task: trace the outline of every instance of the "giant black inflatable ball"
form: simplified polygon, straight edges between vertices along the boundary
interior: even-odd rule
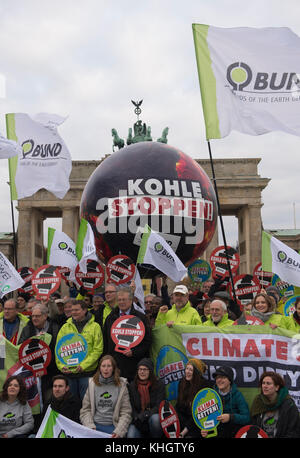
[[[187,265],[202,254],[213,237],[217,220],[217,209],[214,189],[208,177],[200,165],[180,150],[165,144],[154,142],[140,142],[116,151],[102,162],[93,173],[86,184],[82,197],[80,211],[82,217],[89,221],[94,231],[98,256],[106,263],[113,255],[124,254],[136,262],[143,228],[148,224],[152,230],[161,233],[172,247],[182,262]],[[142,270],[142,276],[150,278],[158,273],[155,269],[148,266]]]

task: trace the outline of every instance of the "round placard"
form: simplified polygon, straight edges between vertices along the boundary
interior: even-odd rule
[[[197,393],[193,401],[192,406],[192,413],[194,421],[199,428],[204,430],[208,430],[215,429],[218,425],[220,421],[216,419],[223,413],[222,401],[218,393],[214,390],[210,388],[204,388]]]
[[[49,347],[43,340],[36,338],[31,338],[24,341],[19,348],[19,360],[22,365],[33,372],[35,376],[41,376],[47,374],[46,367],[50,364],[51,360],[51,351]]]
[[[100,263],[96,261],[92,260],[87,260],[87,273],[81,272],[78,264],[75,271],[75,277],[78,284],[88,290],[93,290],[99,288],[102,284],[104,280],[105,276],[104,270]]]
[[[21,267],[23,268],[19,268],[18,271],[21,277],[25,282],[23,286],[17,290],[20,291],[18,292],[32,294],[34,290],[33,289],[31,280],[34,272],[34,269],[33,269],[29,267]]]
[[[280,279],[280,277],[276,274],[275,273],[272,277],[271,284],[272,286],[276,286],[278,289],[281,297],[290,297],[294,295],[294,286],[290,284],[285,281]]]
[[[261,262],[257,264],[253,270],[253,277],[257,279],[259,282],[261,286],[261,288],[264,288],[265,289],[271,285],[271,281],[272,279],[273,273],[265,271],[262,270],[262,264]]]
[[[209,279],[211,275],[211,269],[210,265],[207,261],[200,259],[196,259],[193,263],[189,265],[188,270],[188,274],[192,281],[195,282],[202,282],[202,283]]]
[[[128,256],[122,255],[117,255],[111,258],[110,258],[106,266],[106,271],[108,279],[108,282],[112,282],[119,285],[119,284],[130,283],[135,275],[136,268],[134,263]]]
[[[178,438],[180,434],[180,424],[178,416],[176,411],[172,404],[167,400],[162,400],[159,406],[159,417],[161,426],[163,430],[164,434],[167,438]]]
[[[226,258],[226,253],[225,246],[220,246],[213,250],[210,256],[210,264],[215,275],[221,276],[222,277],[229,276],[229,271],[227,261],[227,257],[229,258],[230,267],[232,274],[236,273],[238,269],[240,262],[240,257],[238,253],[233,247],[227,246],[227,256]]]
[[[88,352],[88,345],[86,340],[84,336],[78,333],[71,333],[62,337],[57,343],[55,349],[55,353],[57,357],[62,364],[70,369],[77,366],[81,364],[86,357]]]
[[[132,348],[138,345],[143,339],[145,335],[145,327],[143,321],[139,317],[132,315],[124,315],[115,320],[111,328],[111,337],[113,341],[116,345],[115,350],[116,351],[123,353],[127,350]]]
[[[237,302],[242,311],[245,304],[250,303],[261,289],[261,287],[257,279],[251,275],[247,274],[243,274],[235,277],[233,281],[234,285],[235,294]],[[231,297],[234,300],[233,293],[232,284],[231,283],[229,288]]]
[[[235,438],[268,438],[268,436],[265,431],[260,428],[256,425],[247,425],[243,427],[236,433]]]
[[[52,294],[59,288],[61,281],[61,276],[56,266],[48,265],[43,265],[34,272],[32,279],[32,287],[38,298],[44,297],[49,298],[51,294]]]

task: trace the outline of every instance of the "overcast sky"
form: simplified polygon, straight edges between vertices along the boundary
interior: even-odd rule
[[[121,137],[127,138],[128,129],[136,120],[130,100],[143,100],[141,119],[152,127],[152,137],[157,140],[165,126],[169,127],[169,144],[181,149],[193,158],[208,158],[191,23],[209,24],[220,27],[248,26],[252,27],[287,26],[300,36],[300,0],[279,1],[275,0],[242,2],[235,0],[66,0],[0,0],[0,130],[5,136],[5,112],[23,112],[33,115],[40,112],[55,113],[69,117],[59,129],[71,153],[73,160],[96,160],[112,152],[111,128],[115,127]],[[260,157],[259,174],[272,180],[263,193],[262,219],[265,229],[294,228],[294,204],[297,227],[300,226],[299,174],[300,170],[300,138],[283,133],[275,133],[254,137],[232,132],[227,138],[211,141],[213,158]],[[12,232],[7,161],[3,159],[0,163],[0,211],[0,231]],[[233,243],[236,236],[234,226],[228,221],[228,241]]]

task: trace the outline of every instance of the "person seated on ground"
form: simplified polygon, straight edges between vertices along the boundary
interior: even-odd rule
[[[80,423],[79,415],[82,404],[79,398],[73,395],[70,390],[68,380],[66,376],[61,374],[53,377],[52,380],[52,395],[48,402],[44,404],[42,414],[42,419],[44,416],[50,404],[51,409],[68,418],[75,422]]]
[[[106,355],[101,358],[97,371],[93,377],[89,379],[88,388],[84,397],[80,414],[80,420],[83,426],[110,434],[114,438],[118,438],[125,437],[132,419],[132,410],[127,385],[127,380],[119,376],[120,372],[113,357],[109,355]]]
[[[177,412],[180,424],[180,437],[196,437],[201,438],[201,433],[194,421],[192,413],[192,404],[196,394],[202,389],[211,387],[211,383],[206,379],[203,376],[207,368],[204,362],[199,359],[192,358],[186,364],[184,376],[179,382],[177,400],[175,407],[176,412]]]
[[[208,318],[203,324],[205,326],[216,326],[220,328],[222,328],[233,324],[234,322],[235,321],[229,319],[228,317],[227,308],[226,304],[222,300],[216,299],[211,302],[210,307],[210,314]]]
[[[217,428],[218,438],[234,438],[238,430],[244,425],[250,424],[250,415],[248,405],[244,397],[234,382],[234,374],[232,369],[227,366],[220,366],[213,375],[216,384],[213,388],[218,392],[222,400],[223,408],[223,413],[217,418],[220,422]],[[201,430],[202,437],[207,437],[208,432],[204,430]]]
[[[155,376],[153,362],[148,358],[143,358],[138,364],[135,379],[129,384],[129,393],[131,404],[133,411],[132,415],[133,419],[128,431],[127,438],[137,438],[146,437],[159,438],[163,435],[158,412],[160,403],[165,399],[165,387],[162,381]]]
[[[27,401],[27,394],[25,382],[21,376],[11,376],[5,380],[0,397],[0,437],[5,438],[21,438],[28,437],[34,426],[34,421],[31,409]]]
[[[189,293],[187,287],[182,284],[178,284],[174,289],[172,294],[172,298],[174,303],[170,311],[166,305],[161,306],[158,313],[155,324],[156,325],[166,324],[169,328],[175,324],[182,325],[201,325],[202,322],[196,309],[192,307],[189,301]]]
[[[281,325],[282,319],[282,315],[276,312],[274,307],[275,303],[273,299],[266,294],[260,292],[254,297],[251,311],[251,315],[256,317],[263,321],[265,325],[269,325],[273,329],[274,329]]]
[[[250,410],[251,414],[251,423],[258,426],[266,432],[269,438],[300,438],[300,419],[298,409],[290,395],[283,379],[280,374],[270,371],[265,371],[261,376],[259,381],[260,389],[260,393],[254,399]]]

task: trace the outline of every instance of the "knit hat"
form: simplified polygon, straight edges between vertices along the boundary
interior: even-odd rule
[[[231,384],[233,382],[234,376],[233,370],[229,367],[225,366],[220,366],[222,367],[217,368],[216,372],[213,375],[213,376],[215,379],[218,375],[224,377],[224,376],[228,378]]]
[[[202,376],[206,371],[207,367],[205,363],[201,360],[199,359],[193,358],[189,360],[187,364],[191,364]]]
[[[137,368],[139,368],[139,366],[143,366],[147,367],[150,371],[151,372],[155,371],[154,370],[154,366],[152,360],[149,358],[145,358],[141,359],[138,363]]]

